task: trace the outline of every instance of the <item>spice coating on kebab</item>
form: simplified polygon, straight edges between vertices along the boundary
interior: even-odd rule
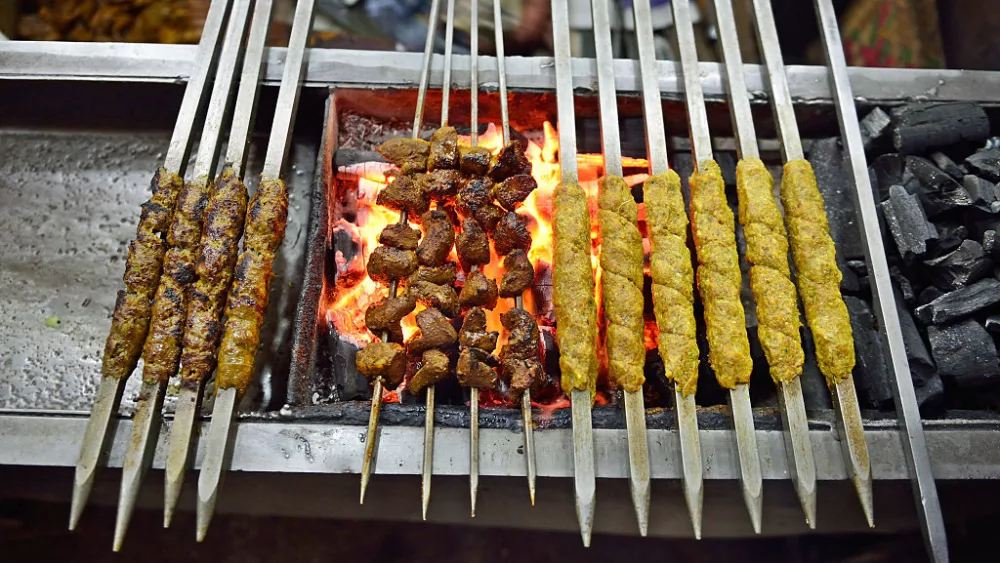
[[[404,223],[393,223],[385,228],[378,236],[378,242],[383,245],[392,247],[403,250],[417,250],[419,243],[421,234],[419,230],[415,229]]]
[[[385,297],[369,306],[365,315],[365,324],[370,331],[377,334],[386,331],[393,333],[399,332],[399,322],[416,308],[416,297],[409,292],[405,292],[395,297]]]
[[[455,203],[460,212],[466,217],[475,216],[482,209],[491,206],[494,198],[494,186],[490,180],[483,178],[470,178],[462,184],[456,196]],[[486,226],[483,226],[485,230],[490,231]]]
[[[375,282],[388,285],[394,280],[406,278],[417,271],[419,264],[416,252],[407,250],[402,250],[388,246],[379,246],[370,254],[366,269],[369,276]]]
[[[578,184],[561,184],[555,188],[553,200],[553,226],[554,236],[553,259],[553,303],[556,319],[556,338],[560,353],[561,387],[567,395],[574,390],[590,390],[592,397],[596,392],[597,364],[597,309],[594,294],[595,286],[591,261],[590,213],[587,194]]]
[[[215,354],[222,332],[222,320],[227,294],[233,278],[248,202],[247,189],[230,164],[226,165],[216,182],[215,192],[208,203],[195,273],[197,278],[191,288],[184,333],[180,375],[183,383],[196,384],[208,377],[215,368]]]
[[[704,309],[704,317],[709,348],[709,361],[720,386],[729,389],[749,382],[752,368],[748,337],[746,332],[744,311],[740,298],[742,279],[736,247],[734,217],[726,201],[725,184],[718,166],[714,161],[705,161],[699,166],[704,170],[695,172],[690,179],[692,230],[699,265],[696,278]]]
[[[468,271],[477,266],[482,266],[490,263],[491,259],[490,247],[488,235],[474,219],[465,218],[462,223],[461,230],[456,239],[456,248],[463,270]]]
[[[181,354],[182,341],[191,287],[196,278],[195,271],[204,216],[208,201],[214,191],[214,183],[202,178],[186,184],[180,196],[167,239],[170,249],[165,253],[163,271],[153,303],[149,329],[143,349],[144,366],[143,371],[143,380],[148,383],[164,382],[177,372]]]
[[[694,272],[686,240],[688,225],[679,177],[671,170],[666,173],[653,176],[644,185],[644,200],[651,247],[650,263],[654,311],[659,330],[658,350],[664,364],[665,376],[674,382],[678,390],[685,396],[695,394],[697,387],[699,352],[696,339],[696,323],[694,315]]]
[[[544,380],[544,373],[539,358],[539,333],[536,321],[531,314],[520,308],[512,308],[501,316],[502,325],[509,334],[507,343],[502,347],[500,355],[501,367],[505,376],[510,380],[510,392],[513,399],[518,399],[525,390],[535,390]]]
[[[500,205],[509,211],[514,211],[537,187],[537,182],[531,175],[525,174],[508,177],[495,187],[495,196]]]
[[[773,195],[773,179],[760,158],[740,159],[736,170],[739,218],[746,238],[746,260],[751,266],[749,275],[758,321],[758,336],[770,369],[771,378],[777,383],[790,381],[801,374],[804,357],[799,329],[800,325],[796,289],[790,278],[788,262],[788,243],[781,214]]]
[[[602,269],[602,297],[607,326],[606,346],[609,360],[609,378],[619,387],[629,392],[640,391],[645,380],[643,369],[645,361],[643,304],[643,249],[642,236],[637,227],[638,209],[627,183],[619,176],[604,176],[599,183],[599,207],[598,216],[601,240],[600,264]]]
[[[806,160],[794,160],[786,163],[780,191],[795,266],[798,288],[804,307],[807,321],[815,339],[818,364],[830,387],[850,375],[855,364],[854,343],[848,312],[840,292],[841,273],[836,264],[836,250],[830,234],[822,196],[819,192],[811,165]]]
[[[457,169],[459,165],[459,157],[458,136],[457,131],[454,127],[446,126],[440,128],[432,134],[430,141],[430,147],[429,156],[427,162],[427,170],[431,171],[441,169]]]
[[[420,176],[420,182],[426,197],[432,201],[438,201],[453,197],[457,194],[460,185],[462,180],[460,171],[451,169],[442,169],[429,172]]]
[[[447,214],[442,211],[436,209],[426,212],[421,218],[422,227],[424,235],[416,251],[417,259],[421,265],[432,266],[438,266],[444,264],[447,260],[455,241],[455,231],[451,221]]]
[[[506,212],[491,202],[481,207],[475,211],[474,216],[479,225],[488,233],[493,233]]]
[[[376,148],[377,152],[391,162],[401,170],[402,174],[411,174],[425,171],[430,153],[430,144],[425,140],[414,138],[394,138],[386,141]]]
[[[424,351],[422,355],[422,366],[414,375],[407,386],[407,390],[413,395],[417,395],[428,386],[432,386],[446,378],[449,372],[449,365],[450,361],[448,355],[437,349],[432,348]]]
[[[498,299],[498,289],[495,281],[486,277],[480,270],[473,270],[466,278],[465,283],[459,295],[459,304],[463,306],[481,306],[491,310],[496,306]]]
[[[507,298],[512,298],[518,296],[531,287],[534,281],[534,269],[527,256],[526,252],[520,248],[504,256],[503,263],[504,272],[499,288],[499,296]]]
[[[409,291],[413,293],[416,297],[417,301],[423,304],[427,307],[435,307],[449,317],[455,317],[460,311],[458,296],[453,287],[449,285],[441,285],[423,281],[419,281],[409,285]]]
[[[241,392],[245,391],[252,379],[257,349],[268,303],[270,283],[273,276],[272,261],[283,240],[287,221],[288,196],[285,184],[280,180],[265,180],[260,182],[251,202],[246,221],[243,250],[237,263],[233,284],[229,292],[226,308],[226,323],[219,351],[216,375],[216,387],[222,389],[235,388]]]
[[[492,161],[492,155],[488,148],[482,147],[474,147],[466,145],[460,145],[459,149],[460,155],[460,169],[462,173],[468,176],[476,176],[483,177],[488,174]]]
[[[523,216],[513,212],[508,212],[502,218],[493,233],[494,248],[499,255],[503,256],[509,254],[517,249],[521,249],[527,251],[531,248],[532,238],[530,233],[527,228],[526,221]]]
[[[408,353],[413,354],[420,353],[428,349],[445,347],[453,344],[458,340],[458,335],[450,320],[446,317],[437,308],[427,308],[416,314],[416,322],[419,329],[407,345]]]
[[[415,175],[400,175],[394,178],[390,184],[381,190],[376,197],[377,204],[399,212],[406,211],[411,218],[415,219],[419,217],[429,209],[430,203],[425,194],[422,185],[422,174]]]
[[[501,182],[510,177],[518,175],[531,175],[531,163],[525,155],[520,142],[515,140],[506,145],[499,153],[495,162],[491,167],[489,174],[490,178],[495,182]]]
[[[130,375],[138,362],[149,327],[153,300],[159,285],[167,245],[162,237],[170,228],[178,198],[183,188],[184,183],[181,177],[162,168],[155,173],[151,183],[152,197],[143,204],[136,237],[130,244],[123,278],[125,289],[118,292],[112,319],[112,326],[106,341],[102,365],[102,376],[119,379]]]
[[[419,266],[416,272],[410,275],[406,282],[410,285],[420,282],[426,282],[437,285],[449,285],[454,283],[457,279],[457,265],[453,262],[448,262],[439,266]]]
[[[459,344],[463,347],[470,347],[475,348],[487,354],[491,353],[495,350],[499,336],[499,333],[495,331],[487,331],[487,318],[484,309],[480,307],[472,307],[466,314],[461,328],[459,332]]]
[[[489,356],[478,349],[469,347],[462,347],[456,367],[456,376],[460,384],[465,387],[473,387],[483,389],[491,389],[495,386],[497,379],[496,371],[483,361]]]
[[[357,367],[360,373],[370,379],[380,378],[387,389],[395,389],[403,380],[406,370],[406,359],[403,347],[400,344],[376,341],[370,343],[364,348],[358,351],[356,358]]]

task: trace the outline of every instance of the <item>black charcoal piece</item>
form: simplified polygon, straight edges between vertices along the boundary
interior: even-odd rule
[[[963,176],[963,187],[969,195],[975,207],[992,214],[1000,213],[1000,186],[993,182],[972,174]]]
[[[992,314],[987,316],[984,322],[984,326],[987,331],[991,333],[996,334],[1000,333],[1000,314]]]
[[[945,390],[941,378],[938,374],[934,374],[924,385],[915,387],[916,400],[922,417],[934,417],[942,414],[945,400]]]
[[[996,348],[992,338],[980,324],[970,319],[951,325],[941,327],[932,326],[927,329],[932,352],[940,377],[950,379],[960,388],[979,388],[1000,379],[1000,365],[998,361]]]
[[[1000,149],[987,149],[978,151],[966,158],[965,162],[971,173],[994,182],[1000,182]]]
[[[891,118],[885,111],[880,108],[876,107],[865,116],[859,123],[864,149],[868,151],[883,144],[887,139],[891,124]]]
[[[842,260],[838,253],[837,260],[837,264],[842,274],[842,278],[840,288],[843,293],[855,294],[859,292],[861,289],[859,278],[855,272],[848,266],[846,262]]]
[[[849,313],[855,344],[856,363],[853,372],[855,383],[863,402],[869,407],[878,408],[893,398],[889,378],[888,363],[884,355],[881,334],[876,327],[873,313],[867,303],[854,297],[845,296],[844,300]]]
[[[945,292],[934,286],[930,285],[923,289],[918,296],[917,301],[917,305],[923,305],[931,302],[945,294]]]
[[[805,359],[800,377],[804,402],[808,410],[830,409],[832,406],[830,394],[824,377],[819,370],[816,360],[815,344],[810,331],[803,322],[800,332]]]
[[[956,250],[937,258],[927,260],[923,263],[930,268],[929,277],[935,285],[944,290],[955,290],[991,275],[993,268],[993,262],[985,253],[982,247],[978,242],[971,240],[964,240]]]
[[[900,152],[911,154],[920,153],[931,148],[944,147],[963,142],[980,143],[988,137],[990,132],[989,120],[983,108],[976,104],[967,102],[951,103],[940,103],[918,102],[895,108],[891,111],[893,146]]]
[[[905,155],[897,153],[879,155],[873,162],[871,169],[874,173],[875,181],[879,201],[884,201],[889,198],[890,186],[899,185],[905,187],[908,193],[918,193],[921,189],[920,181],[906,168]]]
[[[951,189],[958,185],[956,179],[946,173],[935,165],[931,160],[917,156],[905,156],[905,166],[917,179],[923,187],[925,191],[943,191]]]
[[[823,197],[825,210],[829,220],[830,234],[836,244],[837,254],[846,259],[853,259],[863,257],[864,253],[860,231],[858,227],[853,198],[853,189],[850,173],[838,138],[828,138],[815,141],[810,148],[808,159],[813,168],[820,191]]]
[[[867,275],[867,266],[865,260],[848,260],[847,265],[855,274],[859,276],[863,276]]]
[[[914,385],[924,385],[936,372],[936,367],[930,354],[911,314],[908,306],[903,301],[897,292],[895,302],[904,345]]]
[[[984,251],[996,261],[996,253],[1000,248],[998,245],[997,234],[995,230],[990,229],[985,231],[982,236],[981,243]]]
[[[893,281],[899,295],[902,296],[906,303],[913,304],[916,299],[917,293],[912,282],[903,272],[898,264],[891,264],[889,269],[890,276]]]
[[[935,256],[940,256],[956,249],[969,237],[969,230],[964,224],[940,221],[936,223],[938,238],[931,246],[931,253]]]
[[[1000,303],[1000,280],[993,278],[987,278],[971,285],[945,294],[930,302],[915,309],[914,314],[916,318],[926,325],[947,323],[968,317],[980,311]]]
[[[927,242],[936,240],[938,235],[935,226],[928,221],[920,202],[917,197],[906,192],[904,188],[898,185],[890,187],[890,198],[880,204],[888,229],[891,233],[901,256],[905,261],[909,262],[924,255],[927,251]]]
[[[961,180],[964,174],[964,172],[952,159],[942,152],[934,152],[929,155],[930,158],[937,167],[952,177],[957,180]]]

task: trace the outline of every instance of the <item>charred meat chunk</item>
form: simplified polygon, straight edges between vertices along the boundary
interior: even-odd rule
[[[493,184],[490,180],[483,178],[471,178],[463,183],[458,192],[455,203],[459,211],[466,217],[474,216],[478,211],[486,206],[491,205],[494,197],[493,192]]]
[[[519,141],[513,141],[506,146],[500,152],[495,163],[491,168],[489,175],[495,182],[500,182],[510,177],[518,175],[531,175],[531,163],[526,157]]]
[[[508,341],[501,350],[501,361],[506,362],[512,359],[522,360],[527,359],[537,359],[539,355],[539,331],[535,320],[531,314],[520,308],[512,308],[501,316],[502,325],[509,333]]]
[[[431,348],[440,348],[452,345],[457,341],[458,335],[450,320],[435,308],[428,308],[417,313],[416,320],[419,330],[408,344],[408,349],[411,354],[418,353]]]
[[[537,187],[537,183],[533,177],[529,175],[516,175],[505,179],[495,189],[495,196],[500,205],[510,211],[514,211]]]
[[[475,220],[466,218],[462,224],[462,229],[456,240],[456,247],[461,264],[464,270],[468,271],[474,266],[489,264],[491,260],[489,239],[486,233]]]
[[[499,255],[504,256],[512,252],[517,249],[528,251],[531,246],[531,235],[527,228],[525,218],[517,213],[509,212],[504,215],[493,234],[494,244],[496,251]]]
[[[383,245],[392,247],[403,250],[416,250],[421,236],[420,231],[415,229],[404,223],[395,223],[386,227],[378,236],[378,242]]]
[[[488,233],[493,233],[499,223],[505,214],[504,210],[494,204],[490,203],[481,207],[475,212],[474,217],[481,227]]]
[[[365,323],[369,330],[377,334],[383,331],[396,332],[401,319],[413,311],[416,305],[416,298],[407,292],[395,297],[387,297],[369,306],[365,315]]]
[[[485,353],[472,348],[463,347],[458,360],[456,371],[457,378],[460,384],[465,387],[484,388],[493,388],[496,382],[496,372],[488,365],[484,363]]]
[[[369,379],[380,378],[385,386],[392,390],[402,381],[406,371],[406,359],[403,347],[398,344],[378,341],[369,344],[363,349],[358,351],[356,358],[358,370]]]
[[[459,344],[464,347],[470,347],[475,348],[487,354],[492,353],[496,346],[499,337],[499,333],[495,331],[487,331],[487,320],[485,312],[481,307],[473,307],[466,314],[459,335]]]
[[[505,377],[510,382],[510,395],[513,400],[519,400],[524,391],[529,390],[534,391],[538,389],[544,381],[544,372],[539,360],[535,358],[530,359],[508,359],[502,362],[501,366]]]
[[[418,266],[417,254],[413,251],[394,248],[390,246],[380,246],[370,255],[367,267],[368,274],[373,281],[388,285],[391,281],[406,278],[417,270]]]
[[[458,134],[455,128],[447,126],[439,129],[431,136],[429,156],[427,163],[427,170],[450,169],[458,169],[459,161]]]
[[[425,388],[433,385],[447,377],[449,369],[449,358],[444,352],[434,349],[429,349],[423,352],[422,359],[422,366],[414,375],[406,388],[414,395],[418,395]]]
[[[439,266],[445,263],[450,253],[455,240],[455,231],[450,219],[445,212],[438,210],[431,210],[421,216],[422,227],[424,231],[424,236],[416,252],[420,264],[428,266]]]
[[[486,277],[482,272],[477,269],[471,272],[466,278],[465,283],[459,295],[459,304],[465,306],[480,306],[488,309],[492,309],[497,305],[498,293],[497,285],[495,281]]]
[[[453,197],[457,194],[462,179],[458,170],[446,169],[440,169],[425,174],[421,176],[423,190],[427,198],[433,201],[437,201]]]
[[[451,285],[457,280],[457,265],[453,262],[447,262],[439,266],[420,266],[417,271],[408,278],[408,283],[412,285],[418,282],[428,282],[437,285]]]
[[[459,146],[460,158],[460,168],[463,175],[485,177],[488,173],[491,165],[492,156],[488,148],[481,147]]]
[[[410,174],[425,171],[430,151],[430,144],[422,139],[412,138],[394,138],[386,141],[376,148],[377,152],[401,169],[403,174]]]
[[[410,289],[414,294],[419,302],[423,303],[426,307],[437,307],[441,312],[450,317],[456,316],[459,312],[459,308],[458,297],[454,289],[448,285],[439,285],[423,281],[410,284]]]
[[[532,286],[534,279],[534,270],[525,251],[520,248],[504,256],[503,265],[505,272],[500,282],[499,295],[506,298],[512,298],[520,295]]]
[[[376,199],[376,204],[401,212],[405,211],[413,218],[419,217],[429,209],[429,202],[426,197],[421,186],[422,175],[399,175],[388,186],[380,191]]]

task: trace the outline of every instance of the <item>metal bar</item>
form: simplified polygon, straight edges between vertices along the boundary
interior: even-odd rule
[[[507,74],[504,47],[503,29],[501,13],[501,4],[500,0],[493,0],[494,24],[498,82],[499,87],[503,137],[506,144],[510,139],[509,116],[507,93]]]
[[[412,132],[412,136],[415,138],[419,137],[423,117],[426,93],[430,77],[429,71],[434,48],[434,42],[437,23],[440,16],[440,0],[432,0],[429,13],[428,24],[428,29],[419,78],[418,96],[416,102],[416,107]]]
[[[855,107],[835,13],[830,0],[816,0],[816,8],[841,130],[855,185],[855,206],[859,214],[863,241],[872,287],[874,308],[886,335],[885,343],[892,365],[894,398],[906,462],[914,488],[915,503],[928,553],[933,561],[944,562],[949,560],[946,533],[927,444],[913,387],[898,318],[880,229]],[[869,451],[878,453],[878,448]]]
[[[561,182],[566,183],[576,182],[578,178],[574,99],[574,91],[567,0],[552,0],[552,10],[555,78],[554,83],[556,91],[557,107],[557,117],[560,141],[559,158],[561,170]],[[546,87],[551,88],[553,84],[551,80]]]
[[[639,73],[641,81],[644,116],[646,124],[647,153],[650,163],[650,173],[654,175],[665,173],[669,170],[666,135],[659,86],[656,74],[656,60],[650,0],[635,0],[633,4],[639,63]]]
[[[692,21],[688,2],[671,2],[677,37],[677,46],[680,57],[690,132],[692,143],[692,150],[696,166],[700,167],[701,163],[712,159],[712,148],[702,84],[702,77],[697,55]]]
[[[764,59],[770,86],[770,94],[773,102],[772,106],[779,133],[784,155],[786,161],[804,159],[804,153],[796,122],[793,104],[787,80],[776,26],[770,0],[753,0],[754,16],[759,46]]]
[[[209,8],[202,31],[201,39],[197,48],[190,70],[190,77],[184,94],[164,161],[164,167],[170,172],[183,176],[190,148],[190,143],[196,121],[207,102],[206,87],[216,59],[230,3],[230,0],[215,0]]]
[[[444,64],[442,83],[441,122],[442,127],[447,126],[450,106],[451,80],[453,48],[454,28],[454,16],[455,0],[447,0]]]
[[[478,109],[479,87],[478,74],[479,58],[478,54],[479,42],[479,17],[478,12],[479,2],[476,0],[470,3],[470,141],[472,147],[478,147]],[[475,517],[476,505],[478,495],[479,473],[479,389],[471,386],[470,391],[470,503],[471,517]]]
[[[734,135],[737,140],[737,152],[740,159],[759,158],[755,129],[751,112],[744,74],[738,35],[732,5],[729,0],[715,0],[713,4],[715,9],[728,92],[730,112],[733,121]]]

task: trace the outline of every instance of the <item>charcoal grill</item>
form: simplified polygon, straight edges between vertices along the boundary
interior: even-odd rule
[[[96,382],[98,360],[121,264],[104,265],[131,235],[133,213],[172,120],[171,112],[144,111],[158,102],[176,106],[196,50],[186,46],[121,46],[6,42],[0,46],[0,93],[6,104],[0,140],[8,157],[1,165],[4,194],[15,203],[0,210],[5,285],[24,288],[2,298],[11,312],[0,327],[9,379],[0,388],[0,464],[24,467],[73,467]],[[362,507],[354,506],[369,406],[364,400],[333,400],[353,375],[349,359],[332,346],[322,310],[329,298],[331,221],[337,208],[337,167],[358,161],[359,155],[339,149],[343,118],[349,111],[386,121],[410,119],[422,66],[419,54],[310,50],[289,180],[294,212],[275,284],[282,290],[269,311],[258,390],[244,408],[234,439],[231,488],[220,500],[219,510],[417,520],[417,479],[421,466],[423,410],[416,404],[385,404],[372,498]],[[908,439],[895,415],[866,410],[864,423],[875,482],[877,531],[897,530],[925,524],[904,483],[916,479],[913,457],[946,488],[953,482],[1000,479],[999,419],[979,411],[951,412],[944,418],[922,421],[927,451]],[[535,433],[540,506],[531,509],[523,492],[524,458],[518,410],[481,412],[481,472],[484,490],[475,524],[575,530],[570,491],[573,464],[569,409],[553,410]],[[858,108],[894,106],[912,100],[979,102],[991,111],[1000,101],[1000,73],[851,68],[845,71]],[[705,536],[749,535],[735,480],[740,476],[730,423],[724,409],[704,408],[698,414],[706,483]],[[810,404],[809,423],[819,482],[819,531],[867,530],[848,485],[833,410]],[[599,501],[595,531],[634,534],[628,497],[623,415],[616,406],[594,408],[594,429]],[[430,520],[467,523],[468,409],[458,404],[438,407],[433,473],[441,478]],[[650,534],[686,535],[690,532],[676,483],[681,475],[673,410],[649,409],[647,420],[654,492]],[[806,533],[791,486],[778,410],[758,405],[753,414],[766,489],[764,534]],[[800,66],[788,68],[788,80],[804,142],[839,135],[836,106],[851,100],[843,82],[830,82],[828,68]],[[513,129],[535,127],[556,115],[555,68],[550,58],[509,58],[505,75],[514,100],[511,120]],[[689,151],[682,74],[672,61],[656,63],[671,157]],[[596,62],[579,58],[572,61],[580,151],[598,152]],[[733,149],[721,64],[699,64],[716,152]],[[777,149],[763,66],[745,65],[747,87],[765,159],[776,161]],[[617,60],[614,69],[623,132],[636,127],[641,140],[641,80],[636,62]],[[0,491],[64,500],[65,491],[20,470]],[[138,385],[129,385],[107,464],[122,465]],[[470,78],[468,56],[453,57],[453,121],[465,120]],[[39,218],[52,205],[62,206],[65,196],[107,195],[79,209],[65,203],[65,236]],[[284,50],[271,48],[264,68],[265,99],[281,79]],[[283,492],[254,506],[238,493],[266,483]],[[481,122],[498,120],[495,92],[480,95]],[[101,502],[113,502],[117,481],[106,474],[94,493]],[[493,64],[480,64],[479,82],[493,90],[499,79]],[[73,89],[82,111],[59,109],[66,89]],[[440,113],[440,96],[430,91],[427,121]],[[436,56],[429,83],[441,84],[441,63]],[[248,166],[252,174],[261,167],[260,143]],[[912,416],[917,406],[904,396],[899,410]],[[164,467],[163,436],[152,467]],[[48,315],[61,317],[61,327],[44,326]],[[858,133],[848,125],[845,138],[848,148]],[[305,484],[292,484],[300,474],[316,474]],[[159,507],[152,493],[139,504]],[[875,274],[875,291],[889,282]],[[67,267],[78,281],[65,285]],[[167,428],[174,407],[167,400]],[[907,419],[909,432],[920,422]],[[201,465],[203,442],[194,465]],[[70,240],[88,244],[81,251]]]

